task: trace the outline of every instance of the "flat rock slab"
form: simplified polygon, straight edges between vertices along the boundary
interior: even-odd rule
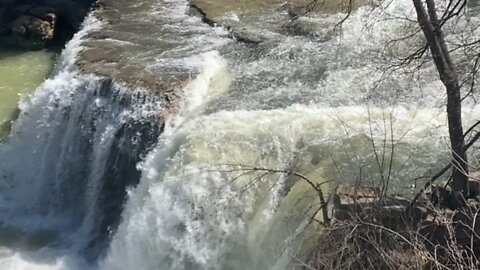
[[[267,41],[274,43],[288,36],[285,25],[291,21],[291,16],[296,12],[302,13],[311,1],[307,0],[266,0],[262,1],[252,0],[194,0],[190,2],[175,2],[160,0],[146,0],[134,2],[127,0],[99,0],[94,14],[104,22],[102,28],[90,35],[79,58],[78,63],[82,71],[105,76],[129,86],[146,88],[157,94],[166,96],[174,104],[180,92],[189,81],[197,75],[199,70],[186,65],[182,59],[197,56],[202,53],[214,50],[222,50],[222,43],[232,42],[232,35],[239,41],[256,44]],[[331,0],[323,0],[312,9],[319,14],[334,13],[349,7],[340,2]],[[316,31],[317,25],[313,25],[306,35]],[[356,7],[370,1],[358,0]],[[194,16],[194,9],[202,17]],[[211,27],[213,25],[221,25],[225,28]],[[202,23],[202,19],[210,24]]]
[[[164,99],[167,104],[168,110],[176,108],[183,89],[200,71],[201,64],[192,66],[189,58],[212,50],[208,42],[203,49],[201,42],[196,41],[202,37],[209,38],[210,34],[213,44],[218,38],[221,44],[222,37],[216,38],[214,29],[206,24],[202,23],[200,18],[187,15],[181,2],[157,1],[143,1],[133,2],[129,0],[98,0],[94,15],[102,21],[101,29],[93,31],[83,43],[84,49],[80,54],[77,63],[81,71],[107,77],[130,88],[143,88]],[[225,39],[231,41],[225,35]]]

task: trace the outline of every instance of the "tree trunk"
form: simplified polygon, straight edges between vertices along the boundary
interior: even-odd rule
[[[447,89],[447,110],[449,130],[450,140],[452,149],[453,163],[452,169],[453,177],[452,190],[462,192],[465,196],[468,192],[467,188],[468,176],[467,156],[465,150],[461,111],[461,104],[460,87],[457,80],[457,82],[450,85],[446,85]]]
[[[436,13],[436,9],[434,0],[426,0],[427,12],[421,0],[413,0],[417,15],[418,21],[425,36],[438,72],[441,80],[446,87],[447,95],[447,111],[450,141],[451,143],[453,164],[452,169],[453,179],[452,190],[455,192],[460,192],[465,196],[468,192],[467,188],[468,176],[468,164],[464,140],[461,111],[461,98],[459,81],[446,44],[441,26]]]

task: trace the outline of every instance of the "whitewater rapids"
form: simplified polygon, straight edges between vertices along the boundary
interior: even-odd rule
[[[21,114],[7,140],[0,148],[0,269],[11,270],[128,270],[132,269],[151,270],[235,270],[292,269],[307,257],[307,248],[316,242],[317,224],[312,219],[317,218],[318,200],[305,182],[284,174],[247,170],[252,167],[278,170],[293,170],[318,183],[330,182],[323,187],[342,182],[374,184],[389,179],[393,192],[408,192],[416,189],[419,181],[448,160],[448,139],[444,109],[445,95],[432,65],[426,65],[415,77],[408,73],[384,73],[378,46],[413,26],[390,19],[392,14],[415,18],[411,5],[402,0],[391,1],[380,7],[367,6],[355,11],[343,26],[341,35],[335,36],[328,31],[316,33],[319,39],[276,32],[273,39],[256,46],[231,40],[226,29],[207,26],[189,12],[188,2],[183,0],[146,0],[128,7],[142,13],[124,14],[124,19],[142,18],[141,24],[153,22],[149,31],[165,34],[143,36],[130,28],[118,35],[118,40],[105,40],[121,47],[122,56],[115,60],[144,65],[149,72],[160,73],[170,69],[186,72],[191,77],[182,89],[182,99],[174,116],[165,117],[166,100],[144,88],[133,88],[101,76],[81,73],[76,66],[80,53],[94,34],[106,29],[114,33],[114,27],[99,20],[94,12],[87,18],[82,29],[62,52],[53,76],[42,84],[31,97],[20,102]],[[342,14],[331,14],[313,18],[301,18],[326,27],[333,27]],[[468,101],[464,113],[466,126],[480,118],[480,109],[473,103]],[[159,53],[155,41],[171,45],[171,49]],[[412,44],[402,43],[395,51],[402,55]],[[471,20],[479,20],[474,13]]]

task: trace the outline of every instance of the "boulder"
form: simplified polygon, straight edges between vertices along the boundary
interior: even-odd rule
[[[381,196],[381,191],[377,188],[362,186],[339,185],[334,192],[332,196],[333,210],[333,216],[335,220],[345,221],[346,220],[359,220],[384,226],[391,229],[400,230],[404,230],[409,227],[417,224],[429,214],[429,210],[417,203],[412,204],[410,199],[398,196]]]
[[[0,45],[10,45],[23,47],[29,49],[41,49],[46,46],[59,47],[71,38],[75,32],[79,30],[81,23],[94,1],[95,0],[0,0]]]
[[[53,13],[47,13],[40,16],[26,15],[22,15],[15,20],[11,28],[12,33],[16,40],[19,45],[27,49],[40,49],[45,47],[46,43],[54,38],[55,26],[57,16]]]

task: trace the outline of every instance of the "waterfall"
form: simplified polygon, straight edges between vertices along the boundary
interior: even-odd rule
[[[201,19],[190,14],[188,0],[144,0],[132,5],[131,1],[119,0],[124,10],[98,12],[106,16],[122,16],[120,26],[101,22],[94,12],[87,17],[81,31],[69,42],[59,58],[53,76],[20,104],[21,113],[8,138],[0,146],[0,269],[111,270],[139,269],[146,270],[270,270],[293,269],[307,257],[306,250],[316,242],[320,221],[318,196],[306,181],[285,172],[294,171],[327,189],[343,182],[370,184],[390,178],[394,192],[413,191],[418,184],[413,180],[448,160],[448,142],[443,94],[438,94],[440,84],[431,65],[424,66],[415,79],[408,74],[384,74],[377,47],[411,26],[387,18],[400,13],[410,18],[414,15],[412,7],[403,0],[391,1],[379,7],[364,7],[352,13],[339,37],[326,32],[345,14],[322,15],[318,18],[301,18],[325,26],[316,33],[320,38],[291,35],[280,30],[263,43],[254,45],[230,40],[225,29],[202,24]],[[79,71],[77,64],[86,41],[100,48],[110,45],[120,52],[114,63],[94,63],[92,70],[110,65],[140,67],[150,74],[182,80],[175,109],[160,92],[166,89],[147,89],[124,84],[111,78]],[[467,124],[480,117],[478,105],[467,104],[464,115]],[[261,22],[267,24],[277,16],[289,16],[284,12]],[[397,50],[407,52],[410,44],[406,42]],[[364,31],[371,23],[382,26]],[[108,37],[99,41],[92,35]],[[237,14],[226,14],[235,19]]]
[[[102,25],[93,15],[85,20],[83,30],[76,35],[61,55],[54,75],[40,86],[33,95],[20,104],[21,112],[6,143],[0,146],[0,174],[1,178],[0,197],[0,222],[2,229],[15,231],[29,245],[37,235],[48,235],[48,241],[41,244],[57,249],[81,252],[87,260],[95,260],[108,243],[109,236],[116,228],[126,195],[126,187],[137,184],[140,173],[136,168],[137,164],[155,144],[164,127],[164,120],[161,114],[166,102],[145,89],[129,89],[106,78],[82,74],[76,69],[75,61],[85,36]]]
[[[249,45],[237,45],[223,51],[229,61],[233,82],[229,92],[211,100],[202,115],[182,120],[182,124],[172,130],[167,128],[159,143],[142,165],[142,176],[138,187],[130,190],[120,226],[110,244],[105,259],[100,261],[99,268],[106,270],[137,269],[205,270],[240,269],[258,270],[269,269],[294,269],[309,255],[304,252],[316,242],[318,200],[310,187],[298,178],[270,171],[294,170],[316,183],[359,183],[373,186],[388,178],[394,192],[411,192],[421,185],[414,180],[419,177],[428,178],[428,173],[448,161],[448,138],[440,84],[431,65],[424,67],[415,79],[407,73],[383,73],[378,46],[413,26],[389,19],[394,13],[414,19],[412,6],[404,1],[389,1],[377,9],[367,7],[352,14],[344,24],[342,35],[322,43],[316,43],[304,37],[286,37],[262,43],[253,50]],[[468,105],[465,111],[466,122],[471,123],[479,116],[475,105]],[[341,14],[319,19],[332,27],[342,18]],[[410,43],[399,44],[398,53],[407,53]]]
[[[215,50],[177,59],[175,63],[196,77],[182,90],[191,97],[180,102],[183,109],[172,119],[166,119],[171,109],[162,95],[148,89],[123,85],[105,77],[82,73],[76,66],[77,58],[90,34],[104,27],[93,12],[85,21],[82,29],[68,44],[60,56],[52,77],[46,81],[27,99],[20,104],[21,113],[5,143],[0,146],[0,241],[5,245],[0,256],[0,269],[85,269],[93,267],[98,257],[102,256],[117,228],[129,188],[136,187],[140,178],[139,165],[156,144],[161,133],[167,134],[182,125],[183,121],[202,111],[203,105],[207,100],[220,94],[228,88],[230,77],[226,70],[226,63]]]

